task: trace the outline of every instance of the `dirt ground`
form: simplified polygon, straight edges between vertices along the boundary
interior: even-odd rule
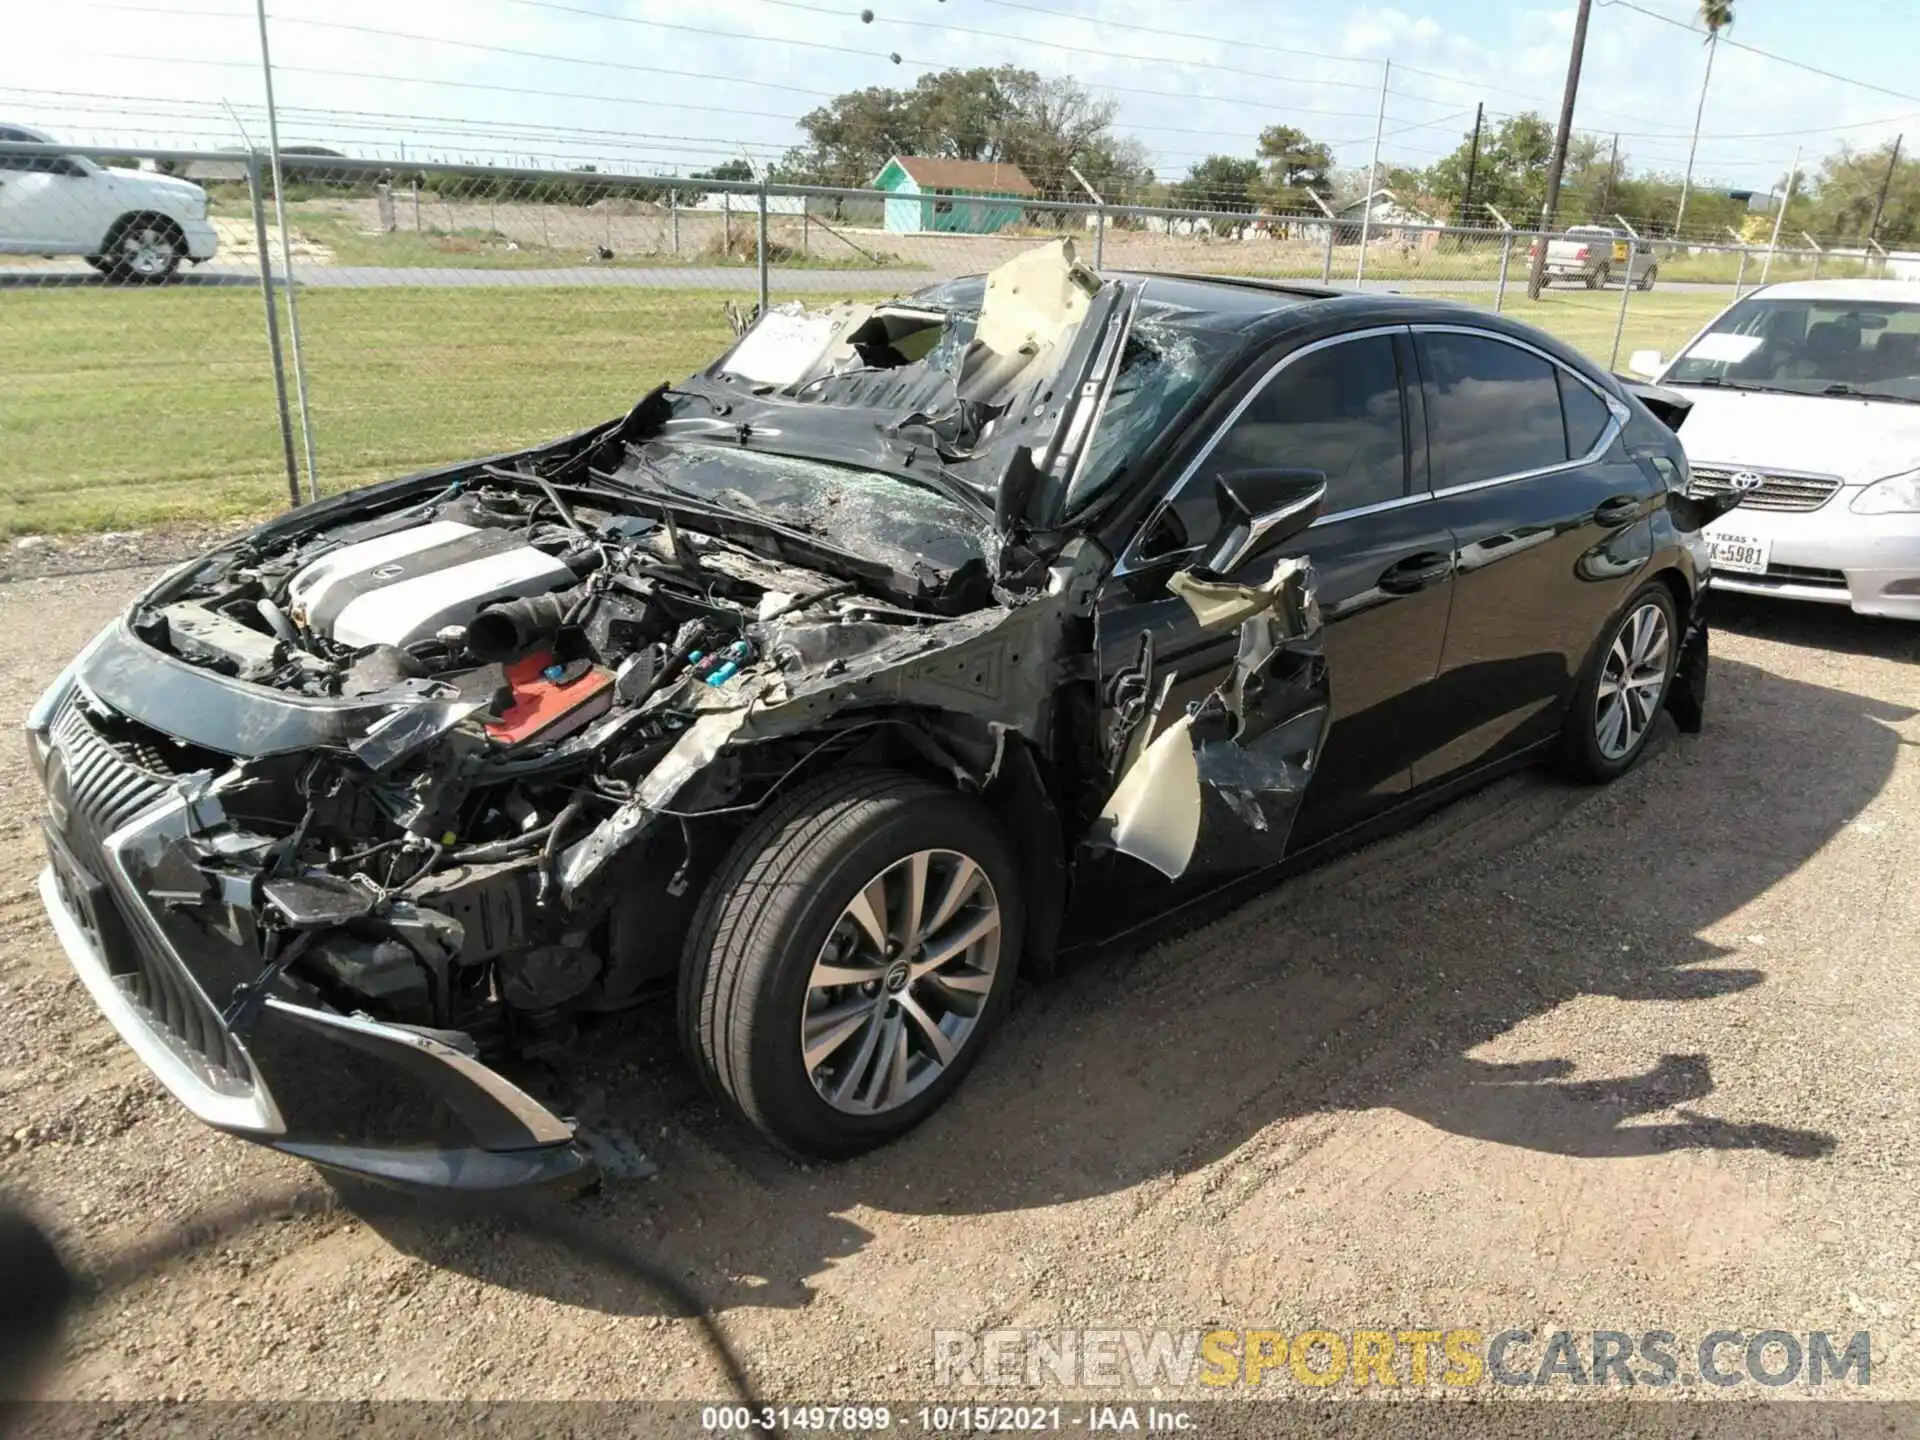
[[[582,1245],[431,1207],[353,1207],[306,1167],[203,1130],[164,1095],[98,1017],[55,947],[34,895],[39,801],[18,743],[0,750],[0,1162],[6,1182],[105,1283],[68,1335],[51,1394],[109,1400],[161,1397],[727,1398],[727,1380],[699,1324],[591,1246],[648,1257],[709,1307],[764,1395],[826,1401],[929,1396],[934,1329],[1082,1326],[1560,1329],[1872,1333],[1872,1398],[1920,1398],[1920,885],[1920,629],[1733,599],[1721,602],[1707,732],[1686,738],[1665,725],[1643,767],[1609,789],[1572,788],[1542,773],[1508,778],[1404,834],[1290,882],[1205,928],[1136,953],[1112,953],[1028,994],[957,1100],[904,1143],[844,1166],[796,1168],[725,1126],[678,1066],[669,1018],[645,1015],[599,1032],[572,1078],[584,1111],[640,1143],[659,1171],[562,1206]],[[87,567],[89,574],[0,582],[0,713],[17,717],[63,661],[155,572]]]

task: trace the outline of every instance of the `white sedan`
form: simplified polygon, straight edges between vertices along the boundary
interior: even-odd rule
[[[148,284],[168,279],[183,259],[197,264],[213,257],[217,247],[216,230],[208,220],[208,196],[200,186],[168,175],[101,166],[82,156],[28,156],[0,153],[0,255],[79,255],[111,279]],[[53,144],[46,135],[20,126],[0,125],[0,141]]]
[[[1744,493],[1742,506],[1708,528],[1716,588],[1849,606],[1857,613],[1920,620],[1920,286],[1898,281],[1818,281],[1777,284],[1754,292],[1723,311],[1670,362],[1654,351],[1635,352],[1629,368],[1683,393],[1694,404],[1681,434],[1696,494]]]

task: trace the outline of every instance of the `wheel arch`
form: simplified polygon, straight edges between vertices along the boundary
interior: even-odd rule
[[[100,246],[100,253],[104,256],[109,255],[129,228],[144,221],[163,226],[184,249],[185,233],[179,221],[174,217],[162,211],[135,209],[120,215],[108,227]]]

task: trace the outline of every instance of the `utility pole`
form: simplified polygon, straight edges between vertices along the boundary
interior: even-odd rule
[[[290,236],[286,215],[283,178],[269,46],[265,0],[256,0],[256,8],[268,129],[270,167],[273,187],[276,223],[279,229],[291,349],[305,458],[308,501],[318,502],[316,465],[297,306],[297,289],[293,269]]]
[[[1617,186],[1619,163],[1619,136],[1616,132],[1612,138],[1611,156],[1608,170],[1604,202],[1599,208],[1599,213],[1604,215],[1613,213],[1614,207],[1614,198]]]
[[[1537,300],[1542,289],[1549,236],[1553,226],[1570,135],[1584,53],[1592,0],[1579,0],[1559,121],[1550,159],[1540,225],[1540,241],[1535,247],[1529,276],[1528,293],[1530,299]]]
[[[1484,107],[1483,103],[1476,105],[1476,117],[1471,141],[1469,162],[1461,204],[1459,220],[1462,225],[1470,224],[1472,213],[1472,197],[1483,125]]]
[[[1363,288],[1367,245],[1369,240],[1370,220],[1376,186],[1385,110],[1390,82],[1391,61],[1383,61],[1383,77],[1376,126],[1363,209],[1359,255],[1356,267],[1355,289]]]
[[[1801,148],[1797,145],[1786,182],[1785,193],[1778,206],[1766,256],[1763,262],[1761,280],[1762,286],[1766,283],[1772,260],[1776,251],[1781,228],[1787,208],[1792,198],[1800,162]]]
[[[1878,230],[1892,181],[1896,172],[1904,134],[1896,136],[1886,174],[1879,189],[1866,238],[1872,241],[1877,240]]]
[[[1717,44],[1718,31],[1710,32],[1707,44],[1707,60],[1696,109],[1696,114],[1674,227],[1674,236],[1681,237],[1681,228],[1690,191],[1691,180],[1699,136]]]

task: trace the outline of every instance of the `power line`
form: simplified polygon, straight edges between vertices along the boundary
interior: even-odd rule
[[[1920,103],[1920,95],[1899,91],[1867,81],[1834,72],[1735,40],[1722,31],[1716,42],[1830,80],[1906,100]],[[1699,36],[1706,36],[1708,32],[1691,24],[1646,8],[1629,0],[1598,0],[1601,5],[1624,9]]]

